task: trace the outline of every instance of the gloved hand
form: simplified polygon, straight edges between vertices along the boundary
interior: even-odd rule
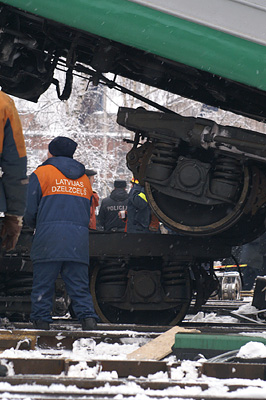
[[[3,220],[3,222],[1,234],[2,242],[2,246],[6,251],[10,251],[14,249],[18,240],[22,228],[23,222],[23,217],[9,214],[6,214]]]

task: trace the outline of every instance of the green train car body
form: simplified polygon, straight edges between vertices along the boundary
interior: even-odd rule
[[[0,37],[0,43],[3,35],[9,35],[9,44],[13,38],[9,31],[18,32],[17,40],[25,43],[27,35],[37,41],[36,52],[44,51],[52,59],[58,48],[53,49],[49,40],[55,42],[60,36],[67,52],[76,50],[79,54],[79,41],[77,37],[91,41],[87,57],[80,57],[80,61],[92,66],[101,72],[113,72],[183,96],[204,102],[204,103],[251,116],[257,119],[263,119],[266,115],[266,111],[263,105],[266,87],[266,59],[264,26],[266,8],[262,0],[241,2],[234,0],[204,0],[200,2],[195,0],[183,1],[165,0],[162,5],[160,0],[147,1],[143,0],[130,1],[126,0],[98,0],[93,2],[88,0],[30,0],[26,1],[16,0],[4,0],[2,4],[2,25],[3,31]],[[11,21],[15,15],[18,20],[28,18],[27,33],[22,22],[18,22],[19,30]],[[38,19],[40,28],[39,33],[33,29]],[[55,26],[62,34],[53,37]],[[42,77],[40,80],[46,87],[49,80]],[[37,96],[32,95],[28,98],[37,102]],[[26,51],[30,54],[30,46],[25,44]],[[129,65],[121,61],[125,57]],[[24,95],[18,91],[17,95]]]
[[[177,15],[171,15],[166,5],[171,2],[164,1],[161,10],[156,9],[156,1],[136,2],[124,0],[100,0],[96,2],[80,0],[50,0],[46,1],[38,0],[27,1],[15,0],[7,0],[3,2],[43,17],[92,34],[104,37],[153,54],[238,82],[261,89],[266,91],[266,54],[265,47],[266,41],[259,43],[250,35],[245,38],[237,37],[237,33],[230,34],[189,20],[189,12],[183,14],[183,18],[178,17],[178,10],[176,11]],[[183,5],[175,8],[183,8],[185,2],[187,6],[191,1],[181,2]],[[243,29],[249,20],[242,22]],[[229,2],[219,0],[221,5]],[[208,7],[215,2],[208,1]],[[260,9],[258,14],[263,14]],[[266,15],[265,7],[264,22]],[[146,2],[149,7],[145,6]]]

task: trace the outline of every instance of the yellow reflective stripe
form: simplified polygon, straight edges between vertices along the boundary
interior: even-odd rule
[[[138,194],[138,196],[140,196],[143,200],[147,202],[147,199],[145,194],[141,192],[141,193]]]

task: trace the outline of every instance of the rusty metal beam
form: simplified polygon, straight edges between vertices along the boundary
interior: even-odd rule
[[[207,376],[214,377],[221,379],[232,378],[255,379],[259,379],[266,380],[266,364],[259,364],[237,363],[211,363],[205,362],[200,369],[200,373]]]
[[[154,361],[144,361],[122,360],[92,360],[86,362],[88,367],[91,368],[98,365],[100,371],[116,371],[119,378],[125,378],[131,375],[136,377],[145,376],[156,373],[160,371],[164,372],[168,372],[169,368],[166,362],[162,361],[152,362]],[[12,362],[13,368],[16,375],[22,374],[27,375],[60,375],[63,371],[67,376],[70,366],[76,365],[80,362],[63,358],[34,358],[22,359],[9,357],[2,358],[8,362]],[[179,363],[174,366],[180,365]]]

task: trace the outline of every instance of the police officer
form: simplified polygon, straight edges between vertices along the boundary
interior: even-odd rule
[[[159,233],[159,222],[156,216],[152,213],[145,194],[144,187],[139,184],[139,181],[133,178],[131,181],[132,185],[133,185],[129,193],[127,215],[127,229],[126,227],[128,233]]]
[[[114,189],[109,196],[103,199],[101,205],[99,213],[99,222],[105,231],[114,231],[123,232],[125,228],[125,224],[119,216],[120,211],[127,211],[128,195],[126,191],[127,182],[123,180],[114,180]]]
[[[83,330],[95,329],[97,325],[97,316],[94,310],[92,299],[89,289],[88,267],[89,261],[89,234],[90,206],[92,195],[92,190],[89,178],[85,173],[85,166],[72,158],[77,146],[75,142],[69,138],[59,136],[50,142],[49,146],[48,159],[31,174],[29,184],[25,222],[31,227],[36,229],[31,250],[31,256],[33,263],[33,285],[31,297],[32,302],[31,319],[35,328],[40,329],[49,329],[49,324],[52,320],[51,315],[55,282],[59,272],[65,283],[67,292],[71,299],[74,312],[81,322]]]

